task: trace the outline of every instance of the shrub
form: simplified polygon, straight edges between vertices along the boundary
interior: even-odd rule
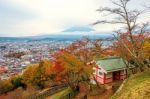
[[[16,76],[11,79],[12,86],[13,84],[13,89],[15,89],[19,87],[25,88],[26,90],[26,85],[21,81],[23,80],[21,76]]]
[[[4,80],[6,81],[1,81],[0,88],[0,94],[6,93],[12,90],[13,90],[13,86],[10,80]]]

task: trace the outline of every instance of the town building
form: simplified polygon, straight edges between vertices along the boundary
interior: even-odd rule
[[[8,67],[4,66],[0,66],[0,74],[5,73],[8,71]]]

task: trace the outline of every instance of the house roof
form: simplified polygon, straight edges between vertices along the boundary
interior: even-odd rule
[[[96,63],[96,64],[102,68],[107,72],[110,72],[120,70],[126,69],[126,65],[121,58],[112,58],[110,59],[97,60]]]

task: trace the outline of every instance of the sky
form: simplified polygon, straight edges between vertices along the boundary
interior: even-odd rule
[[[96,11],[99,7],[104,7],[106,6],[113,7],[109,0],[0,0],[0,36],[29,36],[45,34],[54,34],[59,32],[64,31],[69,28],[74,27],[86,26],[91,28],[95,30],[96,32],[101,33],[109,33],[119,27],[119,25],[99,25],[93,26],[91,25],[92,23],[98,21],[96,20],[104,19],[101,14]],[[129,8],[136,8],[140,9],[140,6],[136,6],[138,5],[145,4],[143,3],[150,5],[150,4],[149,0],[132,0],[131,5],[130,3]],[[150,16],[150,13],[144,15],[140,20],[144,22],[145,21],[149,21],[150,17],[147,16],[149,15]]]

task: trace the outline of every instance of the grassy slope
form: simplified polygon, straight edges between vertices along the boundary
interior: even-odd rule
[[[146,72],[134,75],[128,79],[121,91],[116,94],[116,95],[111,98],[114,99],[150,99],[150,71],[148,71]]]

